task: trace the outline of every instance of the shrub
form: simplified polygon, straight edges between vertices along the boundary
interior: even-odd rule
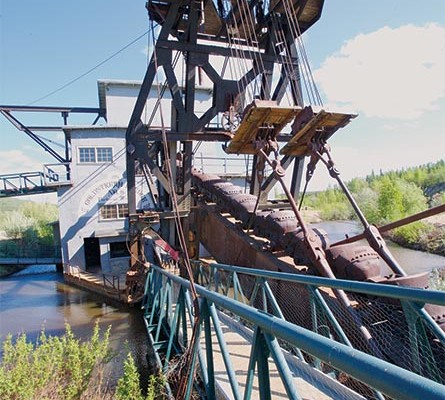
[[[319,211],[322,219],[327,220],[345,220],[353,218],[353,213],[352,209],[343,193],[338,189],[328,189],[328,190],[316,193],[310,194],[307,197],[306,205]]]
[[[1,230],[3,230],[8,237],[14,239],[18,239],[22,238],[27,230],[32,226],[34,221],[30,218],[26,216],[20,211],[13,211],[5,217],[2,222]]]
[[[8,238],[15,239],[22,239],[27,246],[38,245],[52,245],[54,241],[53,230],[49,224],[57,220],[58,216],[58,211],[56,206],[51,204],[44,204],[29,202],[21,202],[15,210],[7,212],[0,209],[0,230],[3,230]]]
[[[429,225],[422,222],[416,222],[398,228],[393,231],[394,236],[405,242],[410,245],[419,245],[425,235],[428,235],[429,231],[432,229]]]
[[[142,392],[140,386],[140,377],[133,359],[131,353],[128,353],[127,358],[124,364],[124,372],[123,376],[119,379],[116,391],[116,400],[143,400]]]
[[[124,364],[124,371],[123,376],[119,379],[116,391],[116,400],[152,400],[164,398],[163,394],[164,392],[165,380],[163,377],[154,374],[149,377],[146,397],[142,393],[140,382],[140,376],[137,370],[132,354],[129,352],[126,360]]]
[[[67,323],[65,334],[61,337],[46,336],[43,331],[36,344],[28,342],[25,334],[20,335],[14,343],[10,334],[3,344],[3,357],[0,367],[0,398],[4,400],[56,399],[71,400],[92,397],[88,395],[88,391],[96,392],[101,385],[101,368],[110,360],[109,338],[110,328],[101,337],[99,328],[96,323],[91,339],[83,342],[76,339],[69,325]],[[101,394],[99,398],[107,397]]]

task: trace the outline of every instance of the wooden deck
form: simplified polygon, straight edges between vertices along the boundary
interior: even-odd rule
[[[64,273],[64,277],[65,281],[73,285],[93,292],[101,295],[108,299],[125,304],[129,304],[127,295],[126,294],[126,286],[125,284],[126,278],[125,274],[118,275],[91,273],[79,269],[70,268],[70,271]]]
[[[339,129],[347,125],[357,115],[335,112],[331,112],[321,109],[316,111],[310,106],[304,108],[302,112],[296,117],[292,126],[292,136],[286,145],[280,151],[281,154],[286,155],[296,156],[300,157],[310,155],[310,143],[315,140],[326,141]]]

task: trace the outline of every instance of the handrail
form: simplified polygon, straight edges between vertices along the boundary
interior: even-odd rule
[[[313,286],[324,287],[335,289],[341,289],[347,291],[376,296],[394,298],[394,299],[414,301],[416,302],[440,305],[445,305],[445,295],[444,291],[430,290],[375,283],[353,281],[337,279],[335,280],[329,278],[312,276],[248,268],[216,263],[211,263],[210,267],[232,272],[240,273],[253,276],[273,279],[297,283]]]
[[[304,351],[373,388],[393,398],[400,399],[443,399],[444,386],[440,384],[414,373],[320,335],[242,303],[206,289],[200,285],[196,285],[196,291],[207,305],[213,304],[230,312],[234,315],[240,317],[260,330],[266,335],[270,335],[276,339],[280,339]],[[151,274],[159,277],[150,276],[151,282],[160,285],[174,283],[181,286],[186,293],[189,288],[189,281],[174,275],[156,266],[151,265]],[[157,296],[165,292],[159,285],[156,290]],[[159,279],[162,275],[168,280]]]

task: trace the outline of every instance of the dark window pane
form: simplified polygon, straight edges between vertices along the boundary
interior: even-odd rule
[[[113,243],[109,243],[110,249],[110,258],[126,257],[130,255],[128,250],[127,243],[125,242],[115,242]]]

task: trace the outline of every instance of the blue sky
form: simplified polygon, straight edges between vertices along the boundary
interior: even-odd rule
[[[333,155],[345,179],[365,175],[371,172],[412,166],[435,161],[445,156],[445,47],[445,2],[441,0],[422,2],[411,0],[326,0],[321,20],[305,36],[306,48],[326,106],[332,109],[355,111],[360,115],[346,128],[338,132],[332,139]],[[93,67],[149,29],[144,0],[102,0],[69,2],[52,0],[31,1],[17,0],[0,0],[0,104],[28,104],[58,88]],[[90,74],[64,90],[37,103],[41,105],[97,106],[97,79],[118,79],[141,80],[145,72],[147,38],[145,37]],[[53,161],[28,138],[0,118],[0,173],[39,169],[40,164]],[[328,179],[324,173],[313,179],[312,188],[316,190],[327,185]],[[46,124],[54,121],[24,118],[30,124]]]

